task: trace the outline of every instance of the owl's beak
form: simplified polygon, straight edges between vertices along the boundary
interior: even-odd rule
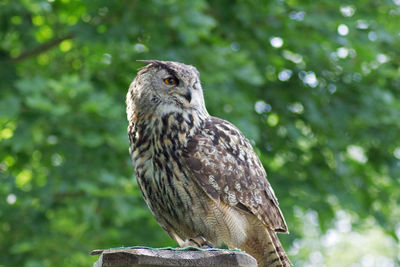
[[[185,95],[184,96],[184,97],[190,104],[192,97],[192,93],[190,88],[189,87]]]

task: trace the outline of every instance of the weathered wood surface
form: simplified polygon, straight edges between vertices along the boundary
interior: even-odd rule
[[[128,267],[173,266],[184,266],[221,267],[256,267],[257,265],[256,260],[251,256],[245,252],[233,250],[211,249],[206,250],[190,249],[169,249],[133,248],[122,248],[118,249],[95,250],[91,252],[92,255],[101,255],[98,260],[94,263],[93,267]]]

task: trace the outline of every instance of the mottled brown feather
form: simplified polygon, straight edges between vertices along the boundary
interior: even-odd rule
[[[278,206],[278,202],[271,187],[267,181],[265,171],[262,166],[250,143],[237,128],[227,121],[213,117],[210,117],[206,122],[203,131],[190,139],[187,146],[182,155],[189,169],[191,169],[196,181],[200,184],[204,191],[215,201],[223,201],[231,206],[235,206],[243,210],[249,211],[258,217],[267,227],[279,232],[287,232],[287,226],[280,210]],[[238,139],[234,139],[235,135]]]

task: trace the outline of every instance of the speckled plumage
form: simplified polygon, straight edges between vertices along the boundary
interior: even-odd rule
[[[275,232],[287,232],[287,227],[273,191],[266,178],[266,174],[259,160],[249,142],[237,128],[227,121],[210,116],[205,107],[198,71],[194,67],[175,62],[147,61],[148,65],[141,69],[129,89],[126,101],[127,105],[128,129],[131,156],[139,186],[146,203],[161,226],[180,246],[193,245],[204,246],[195,239],[201,236],[203,241],[214,246],[225,244],[231,248],[239,248],[254,256],[261,266],[289,266],[290,262],[283,249]],[[165,79],[172,77],[177,80],[175,85],[166,84]]]

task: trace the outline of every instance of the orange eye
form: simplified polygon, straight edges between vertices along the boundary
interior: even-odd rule
[[[175,85],[179,82],[178,81],[175,77],[169,77],[164,79],[164,83],[168,85]]]

